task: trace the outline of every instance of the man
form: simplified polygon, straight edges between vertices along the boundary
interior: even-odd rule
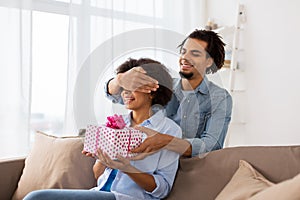
[[[187,157],[195,156],[199,154],[222,148],[231,118],[232,104],[232,99],[229,93],[225,89],[221,88],[208,80],[205,74],[215,73],[223,66],[225,54],[224,49],[225,45],[217,34],[213,31],[201,30],[195,30],[179,45],[180,49],[180,55],[179,62],[181,79],[173,79],[173,96],[166,108],[167,116],[176,122],[182,129],[183,135],[183,139],[176,138],[168,135],[164,135],[150,129],[143,127],[136,128],[146,133],[148,137],[140,146],[131,152],[142,153],[135,159],[141,159],[148,153],[154,152],[162,148],[177,152]],[[155,91],[158,87],[158,82],[147,76],[145,71],[141,67],[136,67],[126,72],[117,74],[116,78],[110,80],[107,85],[106,92],[108,97],[114,102],[122,103],[119,95],[121,88],[132,91],[136,90],[148,93]]]

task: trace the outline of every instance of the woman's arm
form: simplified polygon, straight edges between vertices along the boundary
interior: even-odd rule
[[[133,168],[128,171],[122,171],[126,174],[138,185],[146,191],[148,192],[152,192],[157,186],[155,182],[155,181],[154,177],[150,174],[145,173],[138,170],[132,166],[130,167]]]
[[[94,165],[93,166],[93,171],[95,179],[97,180],[99,177],[104,171],[106,167],[97,159]],[[82,153],[83,154],[87,156],[87,157],[96,158],[94,154],[83,150]]]
[[[106,166],[102,164],[99,160],[96,160],[95,164],[93,166],[93,170],[94,176],[96,180],[102,175],[106,167]]]

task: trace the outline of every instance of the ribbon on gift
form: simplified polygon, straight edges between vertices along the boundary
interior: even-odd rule
[[[130,152],[131,136],[131,131],[129,128],[129,136],[128,141],[127,152]]]
[[[122,129],[126,126],[126,122],[125,124],[123,117],[120,115],[115,114],[112,116],[108,116],[107,119],[108,121],[106,122],[106,126],[111,128],[118,129]]]

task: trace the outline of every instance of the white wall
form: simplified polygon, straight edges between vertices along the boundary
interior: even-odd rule
[[[298,82],[300,79],[299,49],[300,45],[300,14],[298,11],[300,7],[300,1],[296,0],[285,1],[283,0],[245,0],[240,2],[246,6],[247,21],[242,32],[244,53],[242,62],[245,75],[246,90],[242,98],[237,97],[233,100],[243,102],[246,125],[232,125],[229,131],[230,135],[229,146],[242,145],[273,145],[300,144],[300,85]],[[219,22],[223,25],[232,25],[235,21],[235,13],[238,0],[210,0],[208,3],[208,16]]]

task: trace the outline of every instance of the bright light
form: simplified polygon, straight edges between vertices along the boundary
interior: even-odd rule
[[[31,110],[32,114],[31,123],[32,129],[37,129],[43,131],[51,130],[57,133],[62,131],[62,126],[64,117],[66,97],[67,79],[68,40],[68,16],[34,11],[33,14],[33,20],[32,53],[32,103]]]

